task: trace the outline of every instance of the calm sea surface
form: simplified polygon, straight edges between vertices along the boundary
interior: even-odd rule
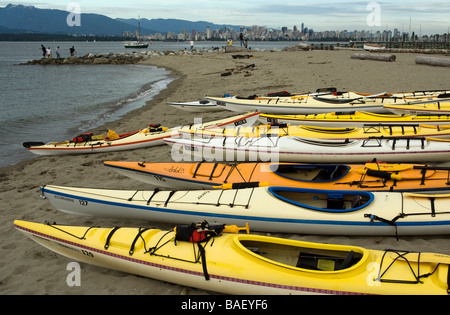
[[[172,80],[168,71],[150,66],[135,65],[37,66],[21,66],[17,64],[42,57],[41,44],[52,48],[54,57],[56,47],[60,45],[62,57],[69,57],[69,47],[75,46],[78,55],[129,52],[121,42],[52,42],[48,43],[30,42],[0,42],[0,167],[9,165],[35,157],[22,146],[22,142],[35,141],[65,141],[87,130],[117,119],[129,112],[142,106],[167,87]],[[188,48],[189,42],[171,43],[154,42],[147,50],[178,50]],[[296,43],[271,42],[253,43],[253,48],[268,49],[283,48]],[[224,42],[195,42],[195,48],[222,47]]]

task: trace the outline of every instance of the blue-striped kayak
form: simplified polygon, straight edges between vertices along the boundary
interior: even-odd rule
[[[114,190],[52,186],[41,187],[42,194],[56,209],[68,213],[80,215],[145,220],[152,222],[187,223],[206,219],[210,223],[228,222],[226,224],[243,225],[249,223],[253,230],[302,234],[344,235],[437,235],[450,233],[450,195],[415,194],[411,193],[322,190],[279,187],[264,187],[224,190],[161,191],[157,190]]]

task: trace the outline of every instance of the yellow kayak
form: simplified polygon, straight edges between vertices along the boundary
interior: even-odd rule
[[[356,294],[447,295],[449,291],[449,270],[450,256],[441,254],[408,252],[393,250],[379,251],[353,246],[320,244],[248,234],[239,234],[238,227],[209,226],[206,222],[176,227],[176,232],[141,228],[109,228],[48,225],[19,221],[15,221],[15,227],[36,242],[55,252],[75,260],[159,280],[226,294],[262,295],[285,294]]]
[[[371,124],[374,125],[384,125],[388,124],[393,125],[450,125],[450,115],[417,116],[386,114],[380,114],[365,112],[342,113],[338,112],[329,112],[331,113],[312,115],[278,115],[260,114],[260,120],[265,124],[282,124],[301,125],[325,127],[360,127]]]
[[[445,100],[422,103],[407,104],[397,105],[385,105],[384,108],[395,114],[405,115],[450,115],[450,99]]]
[[[187,134],[204,137],[245,137],[249,138],[294,136],[315,139],[333,139],[337,140],[354,139],[366,139],[370,137],[381,137],[414,138],[428,137],[439,138],[450,138],[450,126],[416,125],[391,125],[387,124],[377,125],[368,125],[360,127],[340,127],[332,128],[283,124],[281,125],[262,125],[250,127],[202,129],[202,130],[182,129],[178,131],[182,134]]]

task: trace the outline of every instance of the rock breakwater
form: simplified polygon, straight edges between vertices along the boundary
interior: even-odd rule
[[[173,50],[157,51],[148,51],[124,53],[89,54],[82,56],[73,56],[66,58],[45,58],[33,60],[20,64],[23,65],[65,65],[102,64],[135,64],[152,58],[156,58],[164,56],[177,55],[201,55],[205,53],[212,53],[218,51],[217,49],[202,50],[194,49],[193,51],[187,50],[171,51]]]

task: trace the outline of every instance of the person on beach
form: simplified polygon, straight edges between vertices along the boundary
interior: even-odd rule
[[[55,52],[56,52],[57,59],[60,59],[61,58],[60,51],[60,47],[58,46]]]
[[[242,47],[245,45],[244,40],[244,36],[242,32],[241,32],[239,37],[240,41],[241,48]]]
[[[191,45],[190,50],[192,51],[194,47],[194,42],[192,39],[190,42],[190,47]]]
[[[70,51],[70,55],[73,56],[74,56],[74,55],[76,51],[73,45],[69,50]]]
[[[47,53],[47,50],[44,45],[41,45],[41,49],[43,53],[43,58],[45,58]]]

